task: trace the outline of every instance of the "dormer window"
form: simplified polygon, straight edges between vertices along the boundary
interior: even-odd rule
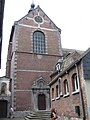
[[[61,65],[59,64],[60,63],[56,64],[56,71],[59,71],[61,69]]]
[[[61,71],[62,70],[61,67],[62,69],[63,58],[60,58],[56,64],[55,67],[56,72],[57,71]]]

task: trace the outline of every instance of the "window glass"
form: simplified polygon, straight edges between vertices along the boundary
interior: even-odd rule
[[[58,85],[56,85],[56,97],[60,96],[59,95],[58,89]]]
[[[54,97],[54,88],[52,88],[52,100]]]
[[[45,53],[45,37],[44,33],[43,33],[40,31],[35,31],[33,35],[33,52],[36,53]]]
[[[72,83],[73,91],[77,91],[79,88],[78,83],[77,74],[75,74],[77,73],[73,74],[72,79]]]
[[[59,89],[58,87],[59,90],[59,94],[61,94],[61,78],[58,79],[58,83]]]
[[[60,63],[56,64],[56,69],[57,71],[60,70],[60,64],[58,64]]]
[[[65,94],[68,94],[69,93],[68,82],[66,79],[64,82],[64,90]]]

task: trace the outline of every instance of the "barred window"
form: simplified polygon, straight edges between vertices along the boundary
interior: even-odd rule
[[[45,47],[45,36],[43,32],[39,31],[35,31],[33,34],[33,52],[36,53],[45,53],[46,52]]]

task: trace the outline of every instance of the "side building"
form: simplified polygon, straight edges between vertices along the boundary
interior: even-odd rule
[[[11,103],[10,105],[11,101],[11,86],[10,88],[11,84],[10,86],[11,82],[10,84],[10,79],[5,76],[1,77],[0,78],[0,118],[3,118],[10,117],[10,109],[11,105],[10,107]]]
[[[54,106],[57,110],[59,115],[64,119],[68,118],[69,119],[78,120],[76,119],[85,120],[90,120],[90,93],[89,95],[90,87],[90,47],[89,49],[81,54],[82,53],[78,51],[70,52],[70,53],[63,57],[63,61],[58,60],[55,67],[56,68],[50,76],[51,77],[50,88],[51,101],[51,105],[52,109]],[[63,54],[65,52],[64,50]]]
[[[1,57],[2,45],[2,32],[3,24],[3,20],[4,8],[5,0],[0,0],[0,69],[1,67]]]
[[[12,82],[12,95],[11,104],[14,109],[15,116],[20,116],[25,115],[26,112],[35,111],[39,111],[43,110],[47,111],[50,110],[50,89],[49,85],[50,79],[50,75],[53,71],[53,68],[58,59],[62,59],[62,55],[61,38],[61,29],[58,28],[39,6],[35,8],[34,4],[32,4],[30,9],[27,15],[26,15],[18,21],[17,20],[12,28],[9,44],[7,61],[6,76],[10,78]]]

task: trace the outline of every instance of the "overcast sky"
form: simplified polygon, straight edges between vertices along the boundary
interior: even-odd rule
[[[90,0],[34,0],[34,2],[35,6],[39,5],[41,8],[56,25],[62,30],[61,35],[61,39],[62,47],[65,48],[71,49],[86,50],[90,47]],[[0,71],[0,76],[5,74],[6,62],[7,54],[7,50],[10,36],[11,28],[14,23],[14,21],[16,21],[18,20],[27,14],[30,8],[32,1],[33,0],[5,0],[4,20],[3,25],[3,37],[2,54],[2,67]]]

